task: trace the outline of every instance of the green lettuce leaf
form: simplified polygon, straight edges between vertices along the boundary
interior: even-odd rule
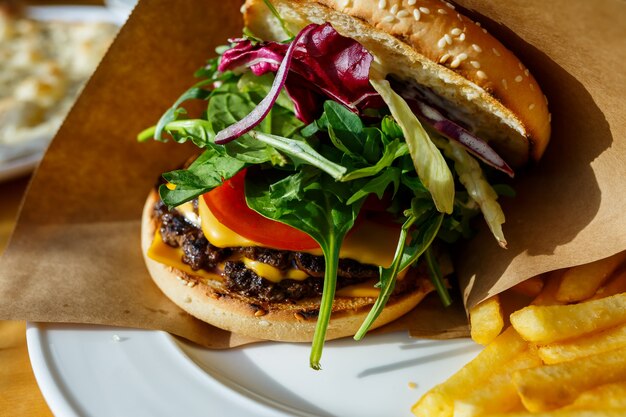
[[[433,143],[419,121],[403,98],[393,91],[388,81],[384,80],[370,79],[371,83],[390,109],[391,113],[403,132],[411,156],[420,180],[430,192],[437,208],[440,212],[449,213],[453,212],[454,194],[454,178],[442,154]]]

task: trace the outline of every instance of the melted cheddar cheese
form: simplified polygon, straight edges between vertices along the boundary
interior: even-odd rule
[[[400,230],[370,221],[365,221],[345,238],[340,251],[340,258],[349,258],[364,264],[370,264],[388,267],[392,262],[399,236]],[[266,246],[248,239],[238,234],[219,222],[212,213],[202,198],[200,197],[198,207],[202,229],[207,239],[215,246],[223,248],[228,247],[261,246]],[[321,249],[302,251],[316,255],[322,255]]]

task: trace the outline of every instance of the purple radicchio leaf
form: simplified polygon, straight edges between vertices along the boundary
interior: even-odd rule
[[[316,25],[312,24],[304,28],[295,38],[288,48],[276,73],[274,81],[267,96],[244,118],[217,133],[215,140],[215,144],[225,144],[245,134],[261,123],[270,111],[277,99],[286,81],[288,73],[292,60],[294,52],[300,40],[304,36],[315,29]]]
[[[468,151],[480,159],[485,163],[513,177],[515,172],[512,169],[497,152],[484,141],[461,126],[445,117],[441,112],[432,106],[420,100],[414,99],[408,99],[407,102],[416,116],[421,120],[446,137],[459,143]]]
[[[290,74],[285,84],[286,92],[295,104],[296,116],[305,123],[309,123],[321,115],[323,100],[330,98],[342,104],[357,114],[367,107],[382,107],[384,103],[369,84],[369,70],[373,57],[363,46],[353,39],[342,36],[328,23],[321,25],[315,25],[314,29],[304,34],[294,50]],[[254,45],[248,41],[242,41],[224,53],[219,66],[220,71],[230,70],[236,72],[243,72],[247,67],[256,75],[261,75],[269,71],[276,72],[289,45],[272,42],[265,42]]]

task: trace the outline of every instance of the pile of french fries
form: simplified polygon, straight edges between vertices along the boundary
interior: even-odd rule
[[[413,406],[412,411],[417,417],[514,417],[537,416],[582,417],[626,416],[626,251],[593,263],[553,272],[532,278],[501,294],[491,297],[470,310],[471,333],[473,340],[486,346],[478,356],[446,381],[430,390]]]

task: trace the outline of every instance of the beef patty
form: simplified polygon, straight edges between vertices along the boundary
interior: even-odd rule
[[[324,257],[307,253],[258,247],[243,247],[219,248],[211,244],[204,235],[201,229],[190,222],[177,210],[169,210],[160,199],[154,206],[154,214],[160,225],[159,229],[163,242],[171,247],[183,249],[182,261],[194,270],[204,270],[218,273],[224,277],[225,286],[231,291],[267,302],[293,302],[305,298],[321,296],[325,266]],[[376,265],[362,264],[352,259],[339,259],[337,289],[379,278],[379,269]],[[276,283],[261,277],[239,260],[242,256],[271,266],[283,271],[290,269],[297,269],[306,273],[309,277],[303,280],[284,279]],[[417,285],[413,280],[399,280],[396,286],[395,293],[411,290]],[[197,199],[193,206],[197,211]]]

